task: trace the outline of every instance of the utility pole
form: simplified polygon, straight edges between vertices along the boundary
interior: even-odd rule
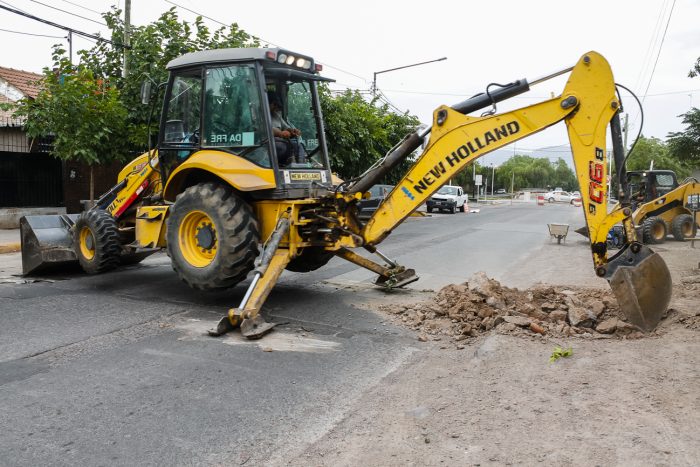
[[[73,54],[73,42],[72,31],[68,29],[68,34],[67,38],[69,47],[69,59],[72,66]]]
[[[131,26],[130,22],[131,10],[131,0],[125,0],[124,21],[124,43],[125,47],[123,49],[123,76],[125,79],[128,75],[128,52],[130,44],[130,32]]]

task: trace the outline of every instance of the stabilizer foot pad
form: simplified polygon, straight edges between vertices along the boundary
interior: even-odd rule
[[[231,323],[228,316],[223,316],[220,320],[215,328],[208,330],[209,336],[216,337],[220,336],[234,330],[235,328]]]
[[[244,319],[241,324],[241,334],[248,339],[259,339],[272,330],[278,323],[267,323],[262,316],[259,314],[252,318]]]

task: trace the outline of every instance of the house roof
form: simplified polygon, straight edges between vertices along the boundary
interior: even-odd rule
[[[0,77],[19,90],[26,96],[35,99],[41,89],[41,87],[38,82],[43,78],[43,75],[26,71],[3,67],[0,67]]]

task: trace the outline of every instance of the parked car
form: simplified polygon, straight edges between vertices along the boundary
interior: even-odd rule
[[[379,205],[393,189],[394,185],[383,185],[379,184],[373,186],[369,189],[370,197],[367,199],[363,199],[359,201],[358,206],[359,213],[361,217],[368,217],[372,215]]]
[[[460,212],[465,212],[468,208],[468,198],[461,187],[455,186],[445,185],[438,190],[438,192],[427,200],[426,205],[427,212],[430,213],[435,209],[441,211],[445,210],[454,214],[459,209]]]
[[[551,203],[558,202],[563,202],[572,203],[574,199],[580,198],[580,195],[576,196],[570,192],[562,191],[553,191],[544,194],[544,199]]]
[[[495,193],[498,194],[505,194],[507,193],[505,188],[500,188],[498,189],[497,189]]]

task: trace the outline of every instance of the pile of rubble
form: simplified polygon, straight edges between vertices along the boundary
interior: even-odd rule
[[[503,286],[497,281],[489,278],[483,273],[477,273],[465,283],[447,286],[440,290],[432,300],[409,305],[401,304],[384,305],[381,309],[394,315],[404,323],[421,333],[420,340],[427,340],[427,336],[444,336],[459,341],[493,330],[500,333],[530,335],[537,334],[558,337],[576,336],[587,337],[619,337],[634,338],[643,336],[638,328],[620,319],[616,300],[609,290],[573,287],[567,288],[555,288],[551,286],[537,286],[523,291]]]

